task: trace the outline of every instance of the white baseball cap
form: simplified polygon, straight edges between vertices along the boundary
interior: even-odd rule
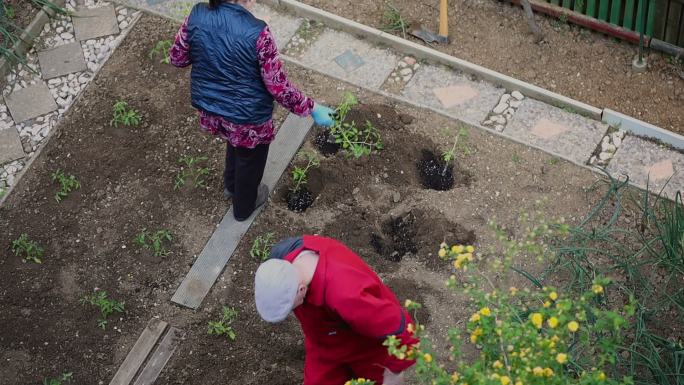
[[[281,322],[286,318],[293,308],[296,295],[300,282],[298,270],[289,262],[281,259],[274,258],[262,263],[257,270],[255,276],[255,301],[258,312],[263,319],[268,322],[273,323]]]

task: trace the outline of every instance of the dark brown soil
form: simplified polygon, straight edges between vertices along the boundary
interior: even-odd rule
[[[287,193],[286,200],[288,208],[292,211],[297,212],[303,212],[314,202],[314,196],[306,187],[302,187],[297,190],[292,190]]]
[[[679,76],[684,70],[684,66],[671,64],[666,56],[653,52],[648,56],[649,69],[645,74],[632,73],[631,64],[638,47],[537,14],[536,18],[546,38],[546,43],[538,46],[529,32],[522,10],[504,2],[492,0],[451,0],[449,5],[450,44],[433,46],[443,52],[598,107],[607,107],[678,133],[684,133],[684,79]],[[305,3],[382,30],[387,8],[379,1],[302,0]],[[413,25],[423,24],[435,32],[438,27],[439,1],[392,0],[391,4]],[[421,42],[408,35],[408,39]]]
[[[483,250],[497,242],[487,223],[492,219],[519,236],[518,213],[534,211],[543,197],[551,198],[544,208],[551,215],[576,223],[596,201],[598,192],[584,190],[595,181],[595,174],[566,162],[552,162],[548,155],[472,128],[468,140],[473,153],[458,160],[459,167],[477,177],[469,185],[457,185],[449,191],[425,190],[420,184],[416,163],[423,148],[436,148],[448,141],[440,129],[455,124],[443,116],[392,101],[301,68],[288,67],[290,79],[322,104],[335,105],[346,91],[354,92],[363,103],[353,112],[360,121],[368,119],[380,130],[386,149],[357,160],[340,152],[322,160],[320,168],[311,171],[307,186],[317,199],[303,214],[290,211],[283,197],[291,186],[289,178],[283,178],[263,211],[252,225],[198,311],[179,308],[169,300],[230,204],[222,198],[223,144],[198,132],[196,118],[189,101],[189,71],[165,66],[146,56],[154,44],[175,34],[175,26],[163,20],[144,16],[60,125],[58,131],[0,210],[0,246],[5,257],[0,260],[0,363],[0,384],[31,385],[66,371],[73,372],[75,385],[107,384],[149,320],[156,316],[187,333],[156,383],[160,385],[277,384],[301,384],[304,353],[300,328],[293,317],[278,325],[262,323],[253,305],[253,274],[260,262],[249,257],[250,244],[258,236],[272,231],[276,239],[306,233],[316,233],[342,240],[372,266],[402,302],[409,298],[425,304],[417,316],[425,324],[439,351],[444,348],[440,338],[470,314],[466,299],[445,289],[444,282],[452,272],[449,264],[435,256],[441,242],[472,244]],[[173,179],[179,169],[178,157],[206,155],[213,170],[204,189],[173,189]],[[78,299],[97,288],[126,303],[126,313],[112,318],[104,332],[95,326],[99,313],[78,303]],[[135,246],[133,239],[142,230],[167,229],[175,236],[168,257],[158,258]],[[46,249],[43,265],[25,263],[11,253],[9,244],[24,232]],[[111,105],[122,99],[143,113],[143,125],[133,128],[109,127]],[[234,306],[240,314],[234,324],[236,340],[207,335],[207,322],[217,319],[222,306]],[[83,186],[59,204],[53,198],[56,187],[50,176],[58,168],[75,175]],[[536,260],[521,257],[515,265],[536,274],[542,268]],[[276,109],[276,124],[283,122],[285,111]],[[304,147],[313,147],[314,133],[309,134]]]

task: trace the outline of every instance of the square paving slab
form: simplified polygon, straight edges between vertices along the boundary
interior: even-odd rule
[[[647,140],[632,136],[627,136],[623,141],[606,169],[614,178],[624,174],[629,175],[630,181],[643,188],[648,184],[651,191],[657,193],[664,187],[670,177],[671,178],[664,191],[670,198],[674,198],[676,191],[684,191],[684,154]]]
[[[348,34],[327,29],[312,45],[300,60],[304,64],[309,66],[323,73],[340,78],[357,85],[374,89],[378,89],[393,70],[398,60],[397,56],[389,50],[375,47]]]
[[[447,112],[450,116],[476,124],[483,121],[505,92],[503,88],[496,87],[491,84],[480,81],[474,81],[464,74],[442,67],[428,65],[419,68],[402,93],[407,99]]]
[[[53,111],[58,108],[46,84],[41,81],[35,85],[13,92],[5,97],[5,101],[8,108],[13,119],[16,123],[20,123],[26,120],[40,116]]]
[[[83,71],[87,69],[81,45],[77,42],[61,45],[52,49],[39,52],[38,57],[43,79],[49,79],[77,72]]]
[[[79,9],[72,17],[76,39],[82,41],[101,37],[120,33],[119,32],[118,22],[114,7],[111,5],[89,9]]]
[[[23,149],[17,130],[13,127],[0,130],[0,165],[22,158],[25,156]]]
[[[530,144],[555,153],[581,164],[586,163],[607,130],[608,126],[600,122],[586,118],[580,115],[568,112],[556,107],[531,99],[525,99],[504,130],[504,134]]]
[[[279,49],[284,48],[287,43],[294,35],[303,20],[284,13],[277,13],[271,8],[258,3],[254,7],[254,16],[263,20],[268,24],[271,31],[275,37],[276,43]]]

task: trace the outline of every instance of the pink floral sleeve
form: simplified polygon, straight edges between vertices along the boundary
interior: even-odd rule
[[[257,41],[257,50],[258,60],[261,67],[261,76],[266,87],[277,102],[295,114],[302,116],[310,115],[314,106],[314,100],[304,95],[302,92],[289,82],[281,60],[280,61],[278,50],[269,28],[265,27],[261,33]]]
[[[188,17],[186,17],[180,28],[176,35],[174,43],[169,52],[171,64],[177,67],[185,67],[191,64],[191,60],[189,52],[189,47],[187,27]]]

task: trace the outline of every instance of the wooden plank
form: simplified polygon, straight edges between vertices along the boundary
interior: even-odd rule
[[[571,4],[572,0],[563,0],[563,6],[562,4],[563,8],[571,9],[569,8],[571,8]]]
[[[596,0],[587,0],[587,7],[585,11],[585,14],[591,17],[596,17]]]
[[[637,32],[641,32],[642,30],[642,12],[643,12],[642,8],[644,5],[645,0],[637,0],[638,2],[636,17],[635,24],[635,31]]]
[[[621,7],[622,3],[621,5],[622,0],[613,0],[612,2],[610,16],[610,23],[617,25],[620,25]]]
[[[604,21],[608,21],[609,0],[599,0],[599,3],[598,18]]]
[[[634,0],[626,0],[623,27],[630,30],[633,30],[634,22],[634,11],[635,5]]]
[[[656,0],[649,0],[648,3],[647,24],[646,29],[646,33],[649,37],[653,35],[654,26],[655,12],[655,6]]]
[[[146,365],[133,385],[152,385],[155,381],[180,343],[185,334],[182,331],[174,327],[170,327],[168,332],[164,337],[156,349],[151,355]]]
[[[152,319],[145,328],[119,368],[111,381],[109,385],[129,385],[141,366],[144,362],[152,349],[168,326],[166,322],[156,319]]]
[[[249,228],[254,219],[264,206],[262,206],[247,220],[238,223],[233,217],[232,207],[228,211],[217,228],[214,232],[171,300],[176,303],[196,310],[223,270],[242,237]],[[283,124],[269,150],[269,154],[264,176],[262,180],[272,190],[301,145],[313,123],[310,117],[303,118],[290,114]]]

